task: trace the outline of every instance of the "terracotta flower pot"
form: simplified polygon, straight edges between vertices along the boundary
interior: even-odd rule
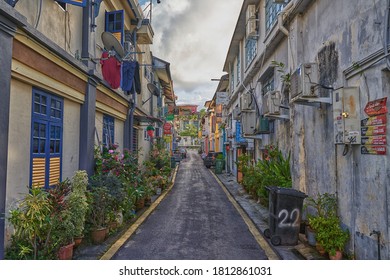
[[[100,244],[100,243],[104,242],[105,238],[106,238],[106,234],[107,228],[104,227],[104,228],[95,229],[91,231],[91,236],[92,242],[96,244]]]
[[[77,248],[81,243],[83,239],[83,236],[77,236],[79,237],[74,237],[74,248]]]
[[[333,256],[329,254],[329,259],[332,260],[341,260],[342,258],[342,252],[337,250],[334,256]]]
[[[60,260],[71,260],[73,256],[73,250],[75,242],[74,244],[74,242],[70,244],[65,246],[60,247],[58,254],[59,261]]]

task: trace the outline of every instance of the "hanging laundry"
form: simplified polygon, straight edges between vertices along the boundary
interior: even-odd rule
[[[123,61],[122,66],[122,90],[126,92],[132,91],[131,90],[133,85],[134,75],[135,75],[136,63],[135,61]]]
[[[140,63],[136,62],[134,78],[134,82],[135,90],[139,95],[141,92],[141,82],[140,77],[139,64]]]
[[[108,52],[103,52],[101,61],[100,62],[102,66],[102,72],[104,80],[108,82],[112,89],[116,89],[119,88],[121,81],[121,63],[113,56],[109,56]]]

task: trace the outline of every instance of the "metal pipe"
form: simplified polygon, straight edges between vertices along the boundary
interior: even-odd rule
[[[370,236],[374,234],[377,235],[377,242],[378,256],[378,260],[381,260],[381,251],[380,246],[381,232],[379,231],[373,230],[370,234]]]

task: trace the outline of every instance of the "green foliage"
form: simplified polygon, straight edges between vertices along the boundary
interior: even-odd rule
[[[349,233],[347,230],[343,230],[340,225],[340,219],[336,216],[332,215],[327,217],[322,216],[312,217],[309,218],[310,226],[315,230],[316,234],[316,240],[324,249],[327,252],[332,256],[336,255],[336,251],[342,251],[349,238]]]
[[[308,215],[309,226],[316,232],[316,240],[331,256],[335,255],[337,250],[342,251],[349,238],[349,234],[348,231],[342,229],[340,223],[340,219],[338,216],[337,198],[335,194],[326,193],[322,194],[318,193],[316,198],[310,197],[306,198],[304,207],[307,209],[311,208],[315,212]]]
[[[88,209],[87,195],[86,195],[88,183],[88,176],[86,171],[76,171],[72,179],[71,186],[71,192],[69,196],[69,206],[71,214],[71,220],[74,226],[74,235],[80,238],[83,234],[85,223],[87,213]]]
[[[289,87],[291,83],[291,75],[290,73],[286,73],[286,68],[285,70],[286,65],[284,63],[280,62],[274,60],[274,61],[271,62],[271,66],[272,65],[278,70],[276,71],[282,74],[281,77],[282,82],[284,83]]]
[[[243,173],[243,181],[242,183],[245,189],[253,196],[260,199],[260,203],[264,205],[268,205],[268,192],[265,187],[274,186],[289,188],[292,188],[292,182],[290,168],[290,154],[285,158],[280,150],[276,147],[272,145],[268,145],[266,148],[266,155],[264,160],[260,160],[256,163],[251,161],[248,155],[244,155],[240,156],[237,163],[238,167]]]
[[[12,240],[12,244],[8,252],[8,257],[12,256],[16,259],[43,259],[48,258],[47,253],[49,247],[51,227],[51,222],[50,215],[52,211],[52,206],[49,202],[48,197],[48,193],[44,190],[40,188],[32,188],[29,192],[20,202],[17,208],[10,211],[10,216],[9,221],[14,227],[15,231]]]

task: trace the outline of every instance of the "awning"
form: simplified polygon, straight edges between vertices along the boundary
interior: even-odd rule
[[[134,115],[134,119],[135,119],[142,122],[158,122],[163,123],[164,121],[162,119],[154,117],[155,116],[143,115]]]

